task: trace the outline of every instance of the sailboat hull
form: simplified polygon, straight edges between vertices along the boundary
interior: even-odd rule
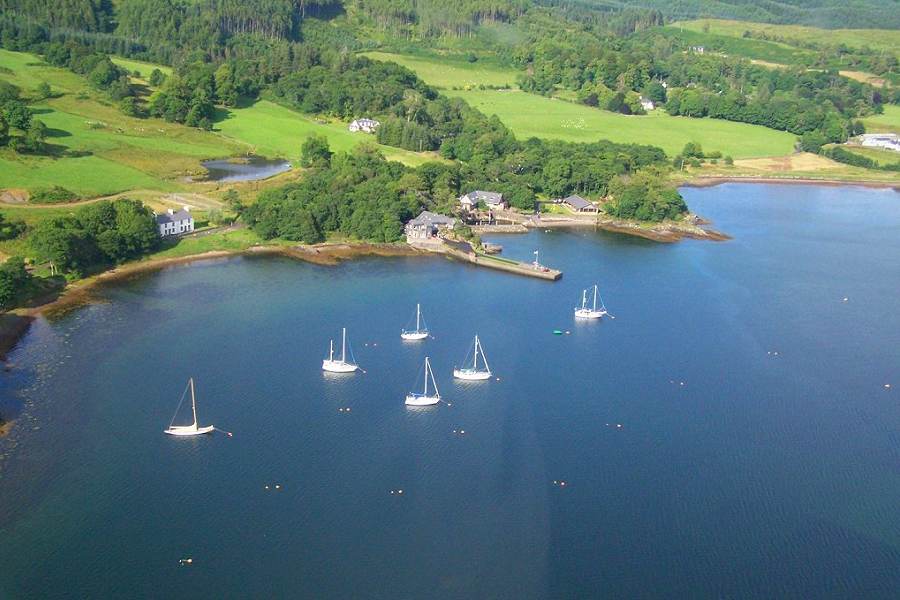
[[[404,340],[408,340],[413,341],[426,339],[430,334],[427,332],[405,332],[405,331],[401,333],[401,338]]]
[[[357,365],[343,361],[325,359],[327,360],[323,360],[322,368],[324,371],[336,373],[352,373],[360,369]]]
[[[475,381],[488,380],[492,375],[491,371],[477,371],[473,369],[454,369],[453,374],[454,378],[470,381]]]
[[[187,426],[174,426],[164,430],[164,433],[175,436],[194,436],[208,434],[215,430],[214,426],[210,425],[210,426],[201,427]]]
[[[601,310],[581,309],[577,309],[575,312],[575,317],[583,319],[600,319],[607,314],[606,311]]]
[[[405,405],[410,406],[429,406],[438,404],[441,400],[439,396],[431,396],[419,394],[407,394],[405,401]]]

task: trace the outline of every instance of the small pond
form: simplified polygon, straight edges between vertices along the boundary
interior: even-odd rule
[[[207,181],[228,182],[253,181],[267,178],[289,170],[291,166],[290,162],[282,159],[268,159],[254,156],[240,159],[226,159],[208,160],[201,163],[208,171]]]

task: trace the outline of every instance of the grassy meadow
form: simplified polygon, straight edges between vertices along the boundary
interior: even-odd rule
[[[792,151],[796,135],[759,126],[721,120],[674,117],[659,109],[645,116],[623,115],[593,108],[563,100],[543,97],[518,91],[472,91],[448,92],[464,98],[475,107],[488,114],[495,114],[520,138],[536,137],[578,142],[588,142],[605,139],[616,142],[648,144],[659,146],[672,156],[678,154],[687,142],[699,142],[706,151],[720,151],[735,158],[744,158],[785,155]]]
[[[884,105],[884,112],[880,115],[875,115],[863,118],[862,120],[867,132],[872,133],[896,133],[900,134],[900,106],[896,105]]]
[[[417,56],[380,52],[368,52],[363,54],[375,60],[397,63],[410,69],[430,85],[441,89],[456,88],[475,88],[480,85],[500,87],[516,85],[517,71],[487,64],[481,61],[473,63],[466,62],[458,58]]]
[[[112,62],[121,67],[127,69],[130,74],[136,72],[140,73],[140,79],[148,79],[154,69],[159,69],[164,75],[169,76],[173,72],[172,68],[167,66],[115,56],[110,56]]]
[[[760,40],[731,36],[727,34],[715,33],[711,29],[709,33],[703,32],[701,28],[694,29],[687,26],[693,22],[677,23],[665,27],[661,30],[669,37],[677,39],[693,46],[703,46],[714,51],[729,55],[781,65],[790,65],[807,63],[815,58],[815,53],[809,50],[801,49],[782,43]]]
[[[873,49],[892,52],[900,58],[900,31],[876,29],[830,29],[826,30],[813,27],[794,25],[780,25],[717,19],[699,19],[688,21],[676,22],[671,27],[703,33],[704,26],[708,27],[708,34],[741,38],[744,32],[761,33],[780,37],[788,43],[792,41],[834,45],[843,44],[852,48],[867,46]]]

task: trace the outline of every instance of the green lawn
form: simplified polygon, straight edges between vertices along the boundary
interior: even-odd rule
[[[481,62],[470,63],[458,58],[428,57],[404,55],[382,52],[369,52],[364,55],[377,60],[395,62],[412,70],[430,85],[441,88],[474,88],[480,85],[501,87],[506,86],[515,86],[518,72],[514,70],[485,64]]]
[[[853,153],[864,156],[873,160],[879,165],[883,166],[896,164],[900,163],[900,153],[893,151],[874,148],[868,148],[849,146],[844,146],[845,149]]]
[[[346,151],[363,142],[375,143],[375,137],[369,134],[349,132],[347,124],[339,121],[331,121],[321,124],[311,117],[266,100],[261,100],[246,108],[222,109],[214,127],[224,135],[250,145],[254,153],[265,156],[299,159],[301,145],[306,138],[314,134],[327,135],[332,151]],[[380,146],[381,151],[389,158],[413,165],[435,159],[433,155],[415,153],[392,147]]]
[[[682,28],[702,33],[704,25],[708,25],[708,33],[740,38],[745,31],[760,32],[778,36],[789,42],[794,41],[833,45],[842,43],[850,47],[859,48],[866,46],[874,49],[892,52],[900,57],[900,31],[876,29],[832,29],[826,30],[812,27],[793,25],[780,25],[716,19],[700,19],[690,21],[676,22],[673,27]]]
[[[687,142],[699,142],[706,151],[720,151],[735,158],[744,158],[785,155],[792,151],[796,136],[764,127],[721,120],[673,117],[658,109],[647,116],[627,116],[561,100],[543,97],[518,91],[473,91],[448,92],[466,99],[470,104],[488,114],[495,114],[522,139],[530,137],[550,138],[578,142],[588,142],[606,139],[617,142],[648,144],[662,147],[670,156],[679,153]]]
[[[900,106],[885,104],[883,114],[866,117],[862,120],[867,132],[874,133],[879,133],[892,132],[900,134]]]

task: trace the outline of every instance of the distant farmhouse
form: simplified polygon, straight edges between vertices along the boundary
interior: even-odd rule
[[[705,52],[705,46],[701,46],[697,45],[699,46],[691,46],[691,51],[700,54],[704,54]]]
[[[577,195],[571,195],[559,201],[561,204],[565,205],[574,212],[583,213],[598,213],[598,208],[595,204]]]
[[[508,203],[503,199],[503,195],[500,193],[486,191],[476,190],[463,195],[459,197],[460,204],[463,209],[469,211],[473,211],[477,206],[479,202],[483,202],[489,210],[499,210],[508,208]]]
[[[892,133],[883,133],[881,134],[864,134],[859,136],[860,144],[865,147],[878,148],[900,152],[900,136]]]
[[[349,126],[349,131],[353,132],[357,132],[361,131],[367,133],[375,133],[377,128],[380,126],[380,122],[370,118],[360,118],[352,121]]]
[[[654,110],[655,106],[652,100],[643,96],[640,96],[640,102],[641,106],[644,110],[648,112]]]
[[[156,215],[156,222],[159,229],[160,236],[180,235],[194,231],[194,219],[191,214],[188,206],[184,206],[182,210],[176,211],[169,209],[163,214]]]
[[[441,231],[453,229],[456,219],[428,211],[423,211],[419,216],[409,221],[405,227],[407,242],[426,241],[436,238]]]

